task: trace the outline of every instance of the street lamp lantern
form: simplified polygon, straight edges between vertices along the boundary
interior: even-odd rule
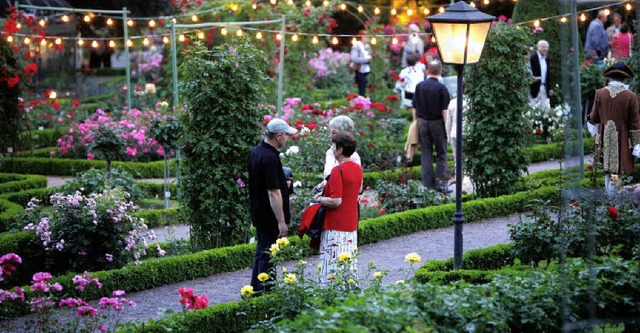
[[[473,64],[479,61],[488,34],[495,17],[481,12],[476,8],[469,5],[462,0],[449,7],[442,13],[427,18],[432,28],[443,63],[455,65],[457,73],[456,147],[455,155],[456,181],[456,207],[453,220],[454,228],[454,269],[462,269],[463,238],[462,233],[464,219],[462,211],[462,161],[463,83],[463,72],[465,64]]]

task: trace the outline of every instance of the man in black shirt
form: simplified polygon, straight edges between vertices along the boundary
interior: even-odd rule
[[[251,284],[256,292],[266,290],[257,277],[261,273],[269,273],[273,270],[270,261],[269,248],[280,237],[286,237],[288,232],[288,224],[290,220],[289,193],[286,180],[280,158],[278,149],[284,146],[290,135],[297,133],[296,129],[291,127],[283,120],[274,117],[266,126],[265,139],[253,149],[248,158],[249,190],[249,197],[252,221],[256,229],[257,239],[256,253],[252,270]]]
[[[413,100],[413,119],[418,121],[419,135],[419,139],[421,147],[422,180],[425,187],[435,189],[445,193],[447,192],[446,180],[447,172],[446,164],[447,158],[445,120],[450,99],[448,91],[445,85],[439,82],[438,79],[442,72],[442,65],[439,60],[432,60],[427,65],[427,79],[417,85]],[[436,154],[436,169],[434,175],[433,162],[433,153],[434,147]]]

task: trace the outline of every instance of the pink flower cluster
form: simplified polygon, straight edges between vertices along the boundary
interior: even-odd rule
[[[58,146],[58,152],[63,155],[83,155],[86,150],[86,145],[90,144],[94,139],[95,133],[100,127],[116,129],[127,144],[124,153],[131,160],[143,157],[149,157],[154,159],[163,156],[164,152],[162,146],[155,140],[147,136],[149,123],[154,119],[162,116],[162,114],[153,110],[148,109],[143,112],[137,109],[129,109],[125,108],[122,112],[120,119],[116,119],[111,115],[105,112],[101,109],[97,109],[92,116],[81,123],[75,123],[70,126],[66,134],[57,140]],[[92,159],[96,156],[87,152],[87,158]]]
[[[183,305],[183,310],[192,309],[204,309],[208,307],[208,299],[206,295],[198,296],[194,294],[193,289],[189,288],[179,288],[178,291],[181,295],[181,299],[179,302]]]
[[[3,281],[3,275],[10,276],[16,269],[15,265],[23,263],[21,257],[14,253],[9,253],[0,257],[0,281]]]
[[[118,312],[123,310],[125,303],[134,308],[136,305],[135,301],[131,300],[128,301],[127,299],[121,296],[125,296],[125,292],[121,290],[113,291],[112,296],[115,296],[110,298],[106,297],[102,297],[99,302],[100,308],[102,310],[110,308]]]
[[[76,285],[76,289],[82,291],[88,286],[92,283],[97,286],[97,288],[101,289],[102,285],[100,281],[96,278],[91,278],[90,273],[86,272],[82,275],[78,275],[74,276],[72,280],[75,285]]]
[[[350,54],[337,51],[334,52],[332,48],[325,48],[327,49],[320,50],[315,57],[309,60],[309,65],[311,70],[315,72],[315,77],[324,77],[333,75],[338,74],[338,68],[346,68],[346,66],[350,61]]]
[[[350,106],[356,109],[357,110],[370,110],[371,108],[372,103],[369,98],[361,96],[358,96],[350,100]]]

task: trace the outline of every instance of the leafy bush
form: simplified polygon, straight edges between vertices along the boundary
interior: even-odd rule
[[[377,191],[381,207],[385,209],[387,213],[391,213],[424,207],[434,206],[446,203],[447,199],[440,193],[432,189],[427,188],[423,186],[421,181],[410,179],[405,183],[399,183],[382,180],[378,180],[375,187]]]
[[[105,189],[119,187],[123,188],[129,195],[129,199],[136,203],[144,197],[142,192],[129,173],[116,166],[111,172],[111,178],[107,178],[103,170],[93,168],[76,175],[74,179],[64,184],[61,188],[62,193],[70,195],[77,191],[86,196],[93,193],[102,193]]]

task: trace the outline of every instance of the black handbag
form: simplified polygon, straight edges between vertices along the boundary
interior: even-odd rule
[[[321,206],[317,211],[312,221],[308,234],[311,240],[310,242],[310,246],[315,249],[319,249],[320,241],[323,228],[324,221],[326,210],[326,206]]]

